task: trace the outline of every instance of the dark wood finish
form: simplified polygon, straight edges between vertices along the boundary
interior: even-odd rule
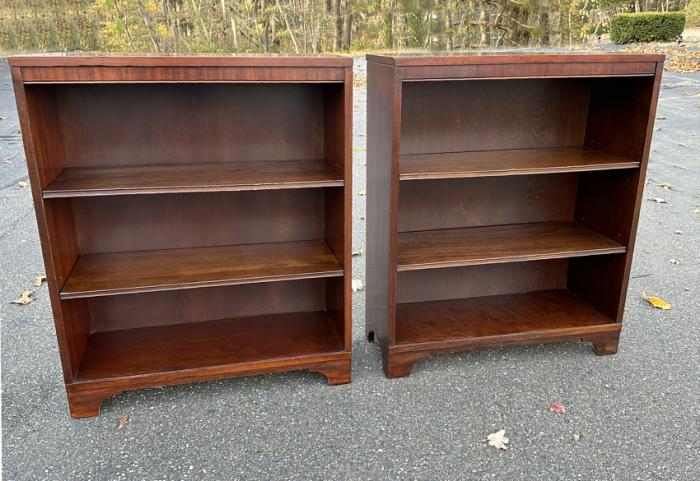
[[[394,342],[396,271],[398,183],[398,167],[401,99],[400,78],[396,69],[368,61],[367,66],[368,87],[367,96],[367,191],[367,210],[366,315],[366,336],[375,338],[386,353],[386,347]]]
[[[412,270],[402,271],[398,273],[397,303],[427,302],[433,301],[502,295],[543,290],[564,289],[567,284],[568,259],[553,259],[537,261],[498,263],[449,268]]]
[[[448,153],[403,155],[400,160],[400,180],[466,178],[475,177],[524,175],[605,170],[626,169],[639,167],[639,162],[591,149],[565,148],[553,148],[549,149],[532,149],[492,151],[458,152]]]
[[[77,382],[104,380],[112,378],[161,374],[165,372],[225,365],[253,363],[257,361],[291,357],[308,356],[343,352],[343,341],[336,334],[325,312],[306,312],[216,320],[203,322],[98,332],[91,334],[78,376]]]
[[[516,294],[416,303],[398,304],[396,345],[423,344],[438,343],[440,347],[453,346],[475,340],[487,342],[501,336],[505,337],[523,335],[531,337],[544,336],[552,337],[553,332],[582,329],[586,331],[589,326],[603,326],[606,330],[610,324],[616,329],[621,327],[567,290],[552,290]]]
[[[325,161],[295,161],[215,163],[196,165],[162,165],[117,167],[67,168],[43,191],[44,198],[76,197],[110,195],[233,191],[302,188],[343,186],[343,180]]]
[[[594,344],[597,354],[613,354],[617,349],[664,56],[653,55],[569,54],[412,55],[368,55],[368,296],[366,328],[369,339],[378,338],[388,377],[408,376],[413,364],[435,353],[496,346],[580,339]]]
[[[122,391],[235,376],[304,369],[324,373],[331,385],[351,382],[351,197],[352,60],[339,57],[161,57],[29,56],[10,59],[70,411],[73,418],[98,415],[101,401]]]
[[[577,182],[577,174],[567,173],[555,175],[535,175],[413,181],[400,183],[398,218],[398,232],[404,232],[525,223],[550,222],[570,222],[574,217]]]
[[[546,259],[567,258],[625,252],[625,247],[591,230],[574,223],[549,222],[547,223],[532,223],[412,232],[400,233],[398,241],[397,263],[399,271],[409,270],[464,266],[494,263],[516,262]]]
[[[94,254],[79,257],[60,294],[62,299],[66,299],[202,287],[233,285],[247,283],[322,277],[343,276],[343,271],[333,253],[324,241],[302,241],[295,242],[145,251],[116,253]]]

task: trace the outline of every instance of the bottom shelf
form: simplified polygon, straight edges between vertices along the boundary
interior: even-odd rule
[[[310,356],[344,352],[343,342],[333,328],[333,321],[327,312],[304,312],[300,313],[280,314],[172,325],[97,332],[90,336],[78,375],[77,382],[88,382],[133,376],[226,366],[278,360],[302,358]]]
[[[620,324],[607,317],[569,290],[563,289],[462,299],[398,304],[396,315],[396,347],[414,347],[420,349],[447,349],[451,347],[481,347],[542,341],[581,334],[620,330]]]

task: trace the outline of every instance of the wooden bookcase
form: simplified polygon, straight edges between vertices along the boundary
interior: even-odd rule
[[[11,67],[70,410],[73,417],[98,416],[101,400],[127,390],[278,371],[306,369],[323,373],[331,384],[349,383],[351,378],[351,123],[352,59],[337,57],[109,57],[39,56],[11,58]]]
[[[409,376],[413,364],[435,353],[510,345],[581,339],[593,343],[599,355],[615,353],[617,349],[663,62],[660,55],[517,55],[489,54],[469,56],[368,56],[368,207],[366,335],[371,342],[376,336],[383,353],[385,374],[390,377]]]

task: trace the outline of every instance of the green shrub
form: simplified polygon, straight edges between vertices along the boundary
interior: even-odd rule
[[[685,15],[681,12],[645,12],[643,13],[626,13],[614,15],[610,25],[611,37],[612,41],[617,44],[623,44],[633,42],[641,42],[673,40],[681,36],[685,26]]]

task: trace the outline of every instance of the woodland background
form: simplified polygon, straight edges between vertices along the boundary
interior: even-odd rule
[[[0,51],[81,51],[182,53],[205,52],[256,53],[308,53],[395,49],[424,49],[445,50],[479,48],[558,46],[578,45],[599,39],[606,34],[611,16],[617,12],[686,10],[690,27],[700,22],[700,0],[313,0],[0,0]]]

